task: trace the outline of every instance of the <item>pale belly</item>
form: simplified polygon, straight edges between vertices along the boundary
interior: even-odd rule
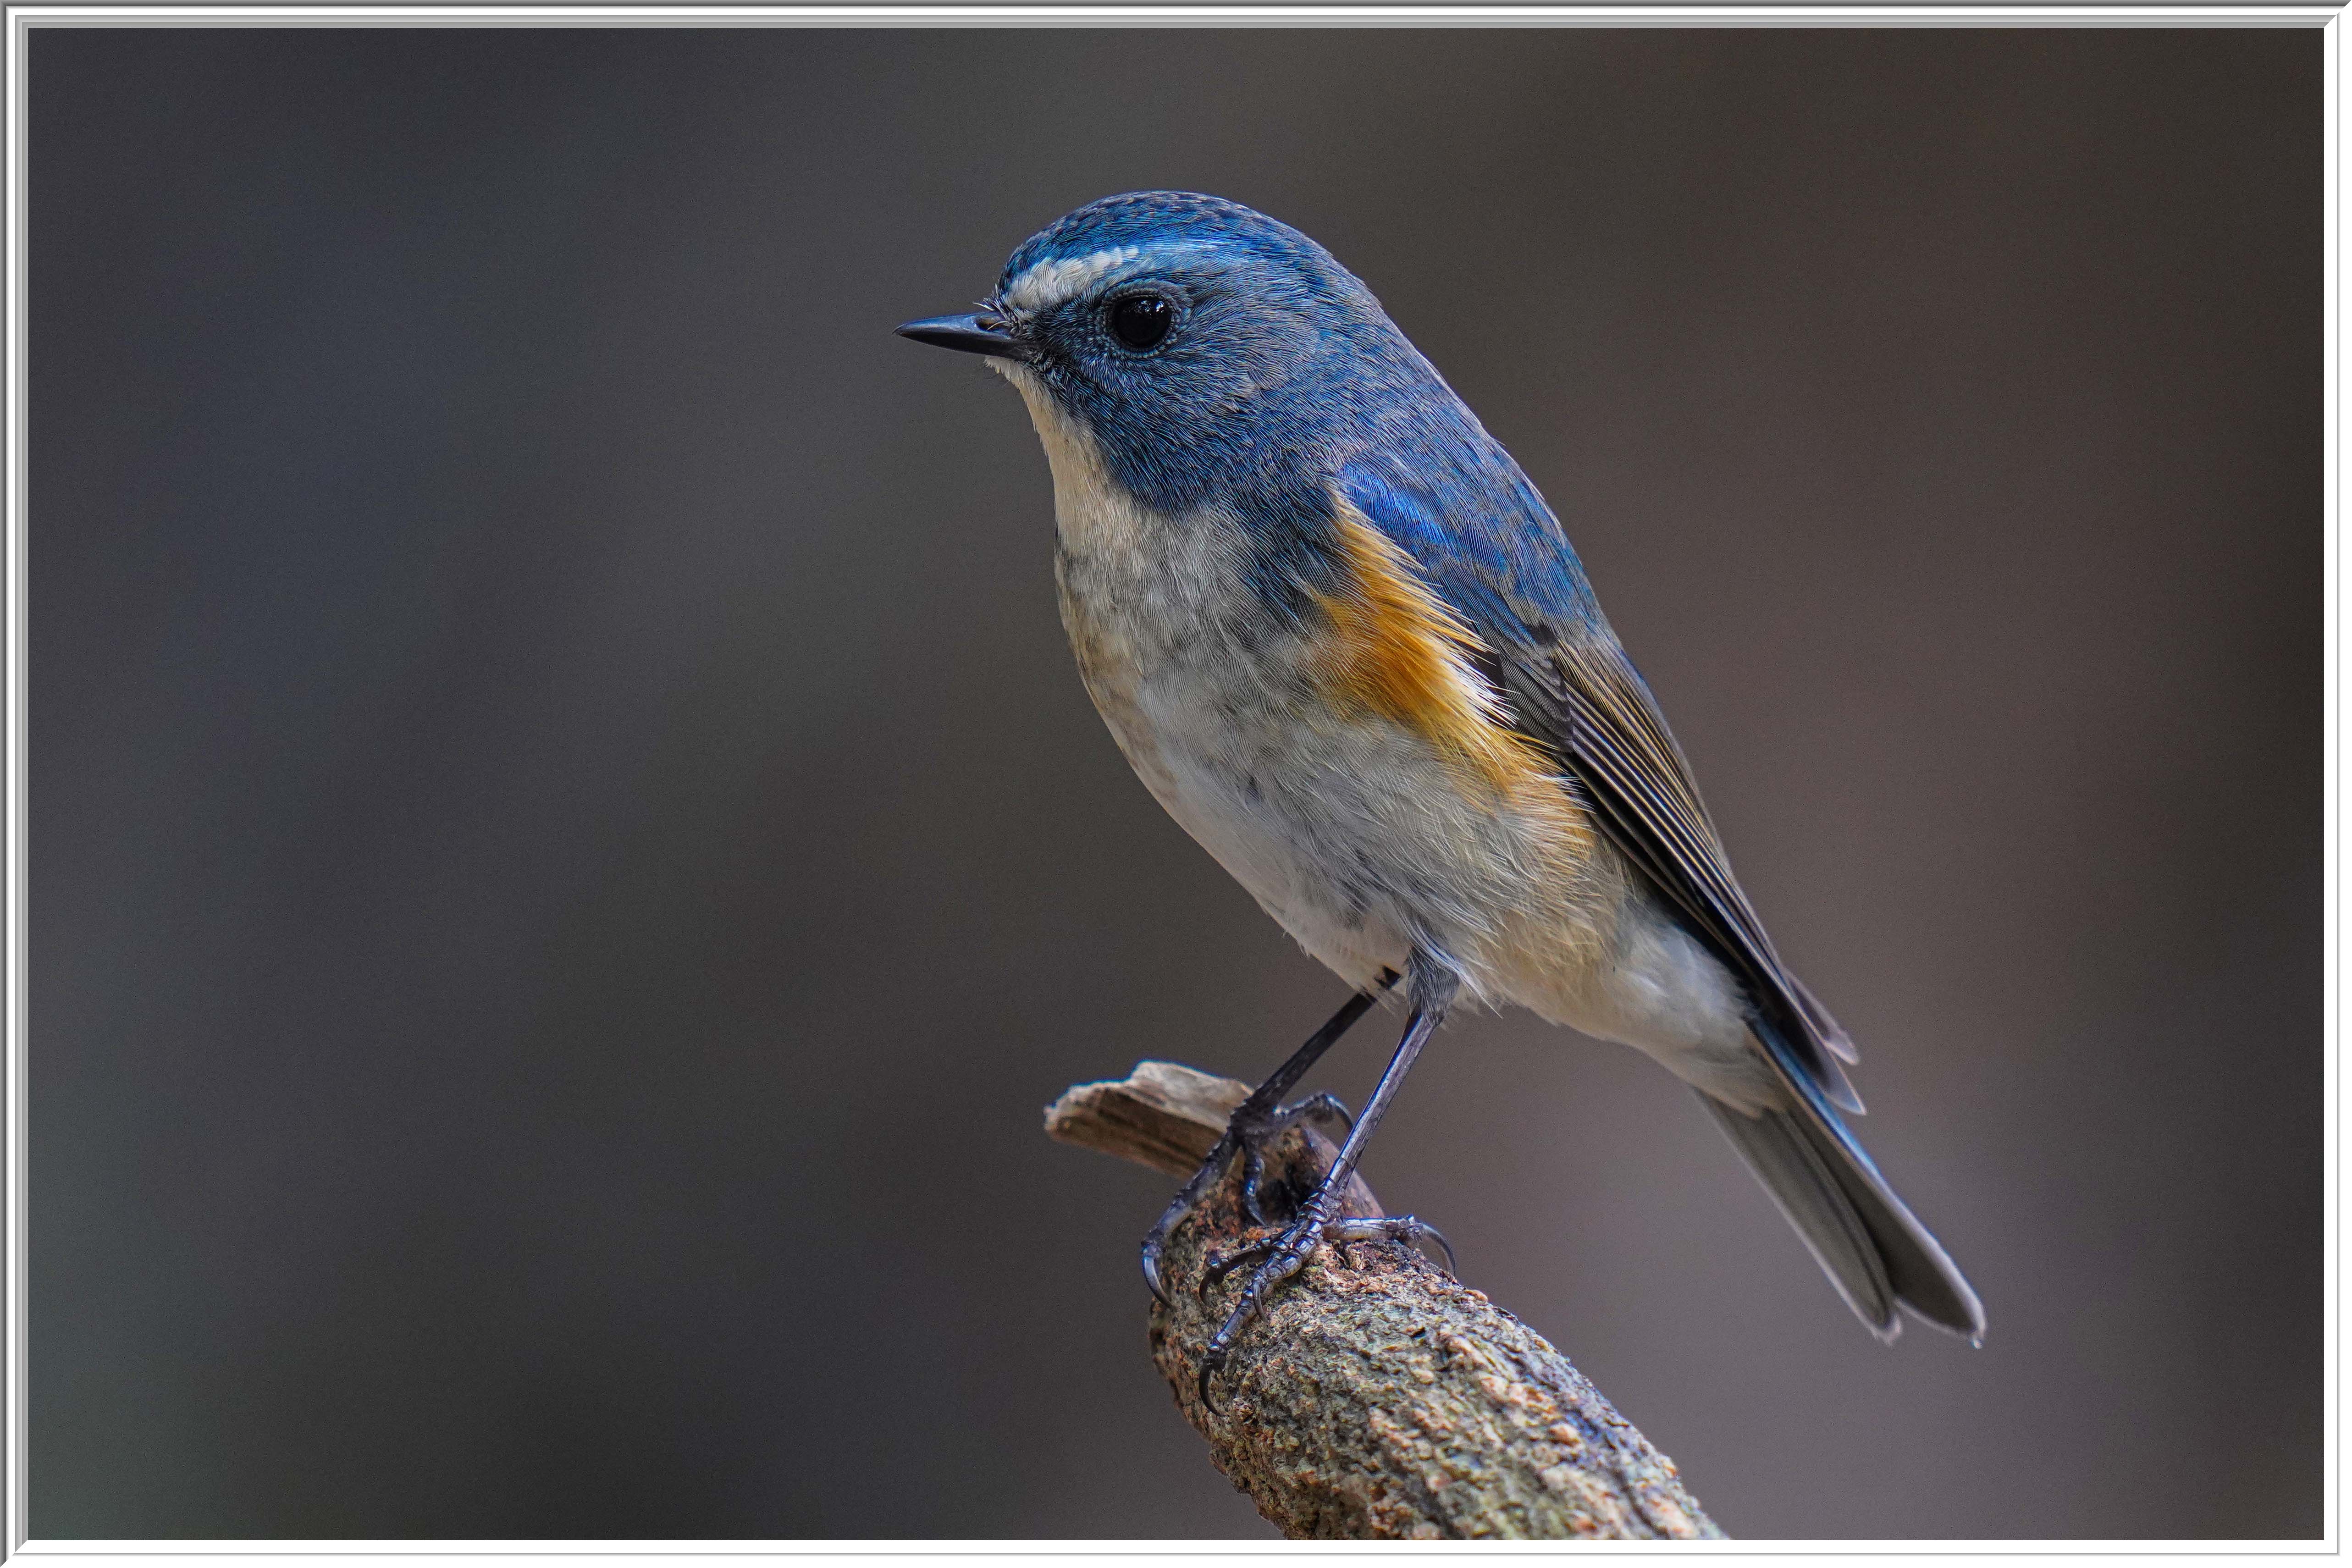
[[[1730,975],[1646,902],[1646,889],[1560,793],[1533,809],[1464,793],[1458,769],[1402,724],[1338,711],[1317,698],[1313,652],[1248,586],[1239,530],[1214,517],[1153,516],[1108,484],[1084,441],[1034,394],[1028,398],[1055,472],[1060,612],[1087,690],[1133,770],[1162,805],[1308,952],[1352,985],[1366,987],[1384,970],[1401,971],[1416,945],[1443,956],[1461,974],[1468,1000],[1514,1004],[1591,1035],[1638,1046],[1685,1078],[1721,1089],[1752,1073],[1754,1059]]]

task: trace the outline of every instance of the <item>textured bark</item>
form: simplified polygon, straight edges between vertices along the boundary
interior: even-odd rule
[[[1212,1388],[1214,1410],[1197,1397],[1198,1352],[1223,1321],[1248,1268],[1202,1292],[1207,1265],[1256,1235],[1240,1210],[1238,1175],[1229,1175],[1172,1234],[1163,1263],[1171,1305],[1151,1309],[1150,1342],[1155,1362],[1219,1468],[1292,1538],[1686,1538],[1721,1535],[1658,1452],[1541,1336],[1416,1253],[1381,1243],[1322,1247],[1241,1336]],[[1076,1086],[1046,1111],[1051,1136],[1188,1177],[1214,1144],[1247,1086],[1169,1063],[1143,1062],[1127,1081]],[[1294,1130],[1269,1158],[1264,1205],[1270,1218],[1285,1216],[1328,1168],[1332,1147],[1315,1133]],[[1378,1203],[1359,1180],[1350,1184],[1348,1213],[1379,1215]]]

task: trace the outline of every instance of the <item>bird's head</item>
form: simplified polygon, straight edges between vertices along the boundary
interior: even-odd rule
[[[1383,382],[1400,390],[1434,374],[1395,330],[1368,289],[1319,245],[1286,226],[1230,200],[1186,193],[1144,192],[1103,198],[1068,214],[1018,247],[992,294],[974,313],[908,322],[897,331],[919,342],[984,354],[1021,387],[1042,427],[1054,418],[1074,425],[1131,492],[1170,510],[1199,502],[1331,444],[1377,410]]]

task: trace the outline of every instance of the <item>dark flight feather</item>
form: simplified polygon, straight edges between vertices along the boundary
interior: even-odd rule
[[[1675,905],[1701,941],[1741,979],[1756,1009],[1751,1030],[1790,1094],[1791,1106],[1750,1116],[1698,1095],[1857,1314],[1885,1341],[1899,1332],[1898,1300],[1932,1323],[1975,1341],[1985,1327],[1980,1303],[1948,1253],[1894,1193],[1837,1113],[1863,1110],[1841,1064],[1857,1059],[1851,1041],[1813,995],[1785,968],[1736,879],[1681,752],[1647,687],[1601,615],[1549,511],[1515,521],[1513,555],[1501,560],[1477,531],[1431,529],[1437,507],[1374,479],[1346,486],[1348,500],[1404,548],[1492,656],[1478,666],[1504,689],[1517,727],[1558,757],[1579,800],[1589,805],[1612,844]],[[1528,539],[1556,541],[1559,560],[1547,561],[1526,548]]]
[[[1792,1058],[1782,1068],[1810,1080],[1834,1106],[1860,1114],[1864,1107],[1840,1064],[1857,1059],[1846,1034],[1783,964],[1731,870],[1684,757],[1654,700],[1577,577],[1545,571],[1539,559],[1493,560],[1435,550],[1428,520],[1438,509],[1402,496],[1389,484],[1350,475],[1346,498],[1412,554],[1433,585],[1491,651],[1493,668],[1522,731],[1559,756],[1582,784],[1610,839],[1666,895],[1720,960],[1742,980],[1755,1006],[1773,1026],[1767,1037]],[[1544,579],[1557,575],[1564,591],[1558,605],[1542,605]],[[1547,512],[1542,519],[1565,554],[1567,542]]]

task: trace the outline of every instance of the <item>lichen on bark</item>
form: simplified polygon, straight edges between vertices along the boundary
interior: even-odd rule
[[[1292,1538],[1692,1538],[1721,1535],[1682,1484],[1675,1468],[1542,1336],[1417,1253],[1381,1242],[1320,1247],[1238,1339],[1205,1404],[1198,1395],[1199,1350],[1220,1325],[1248,1271],[1245,1267],[1202,1290],[1208,1267],[1261,1232],[1241,1212],[1238,1176],[1228,1176],[1173,1233],[1162,1263],[1171,1300],[1151,1309],[1150,1350],[1186,1417],[1208,1442],[1213,1461]],[[1171,1171],[1202,1159],[1245,1087],[1167,1063],[1143,1063],[1128,1081],[1076,1087],[1047,1113],[1055,1136]],[[1288,1133],[1268,1160],[1264,1207],[1278,1222],[1328,1166],[1330,1144],[1303,1129]],[[1360,1184],[1351,1184],[1349,1213],[1379,1215],[1378,1201]]]

